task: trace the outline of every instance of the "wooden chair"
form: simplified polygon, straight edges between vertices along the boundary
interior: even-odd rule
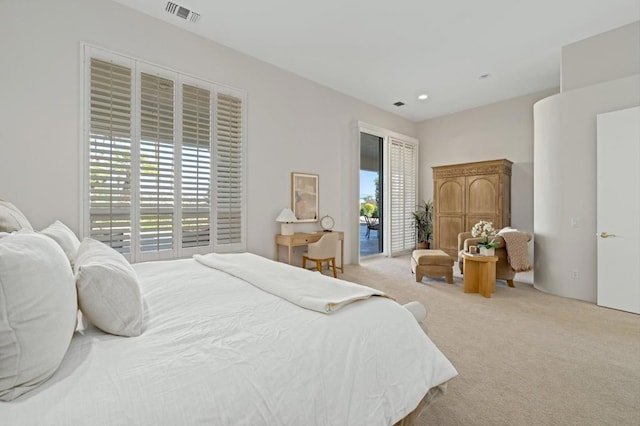
[[[307,252],[303,254],[302,263],[302,267],[306,269],[306,261],[309,260],[315,262],[317,271],[321,271],[323,262],[327,262],[332,266],[334,278],[337,278],[336,267],[336,260],[337,244],[339,237],[338,233],[327,232],[316,242],[308,244]]]
[[[379,229],[379,223],[371,218],[365,215],[365,220],[367,228],[365,236],[368,240],[370,237],[370,231],[373,230],[378,231]]]

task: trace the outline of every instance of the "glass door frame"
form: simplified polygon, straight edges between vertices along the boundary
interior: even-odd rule
[[[356,207],[354,218],[355,231],[351,236],[356,243],[352,245],[352,258],[357,260],[356,264],[360,264],[361,257],[360,254],[360,197],[360,172],[361,134],[363,133],[382,138],[382,150],[381,154],[382,168],[382,180],[383,184],[380,193],[380,197],[382,201],[382,211],[379,210],[379,214],[384,218],[388,217],[387,205],[388,195],[386,185],[386,179],[388,166],[387,162],[388,140],[389,130],[359,121],[354,125],[354,150],[355,170],[354,174],[355,182],[353,196],[355,201]],[[382,245],[379,254],[369,255],[365,258],[371,258],[379,256],[388,256],[388,227],[383,225],[381,230]]]
[[[385,225],[385,211],[384,207],[386,203],[384,192],[386,181],[385,171],[384,167],[385,151],[384,137],[361,131],[359,140],[360,142],[360,150],[359,154],[360,162],[359,178],[363,171],[378,173],[378,191],[376,201],[378,213],[377,217],[378,223],[378,228],[375,235],[378,243],[376,252],[363,254],[362,246],[361,231],[359,234],[360,247],[359,252],[359,257],[369,257],[384,254],[384,243],[385,239],[384,235]],[[371,169],[374,165],[374,161],[370,162],[363,168],[362,162],[363,140],[364,135],[376,139],[371,141],[371,145],[376,145],[377,154],[375,158],[375,169]],[[359,186],[363,183],[359,180]],[[370,237],[369,229],[367,233]],[[362,224],[359,225],[359,229],[362,225]]]
[[[359,200],[360,180],[359,176],[360,170],[360,141],[361,133],[365,133],[383,138],[383,165],[384,181],[388,183],[384,185],[381,196],[383,200],[383,215],[387,223],[391,219],[390,212],[390,205],[389,200],[391,195],[389,189],[389,142],[391,138],[415,144],[417,158],[419,162],[419,139],[408,136],[377,126],[360,121],[354,121],[352,128],[352,139],[353,143],[351,152],[353,164],[352,183],[349,203],[353,202],[353,212],[351,218],[353,224],[350,239],[355,242],[350,247],[352,263],[356,264],[360,264],[360,243],[359,239],[360,225],[360,206]],[[390,257],[390,248],[391,238],[390,231],[391,227],[388,223],[383,228],[383,245],[382,252],[377,255],[366,256],[370,258],[383,255],[382,256]],[[418,200],[419,181],[417,181],[415,199]],[[416,165],[417,172],[420,165]],[[419,179],[419,171],[416,178]]]

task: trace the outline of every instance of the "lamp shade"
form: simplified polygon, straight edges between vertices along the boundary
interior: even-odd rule
[[[279,215],[277,216],[276,221],[281,223],[281,235],[293,235],[294,231],[292,222],[296,222],[297,218],[290,208],[283,208]]]
[[[277,216],[276,221],[276,222],[285,223],[296,222],[297,220],[296,216],[294,214],[290,208],[283,208],[279,215]]]

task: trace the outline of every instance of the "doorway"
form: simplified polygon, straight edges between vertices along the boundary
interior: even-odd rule
[[[383,193],[384,187],[383,158],[383,137],[361,132],[360,137],[360,185],[359,190],[360,204],[360,230],[359,234],[360,246],[360,257],[364,257],[383,253],[384,217]]]
[[[636,107],[597,115],[597,305],[640,314],[640,271],[638,267],[640,260],[640,248],[637,243],[640,238],[640,172],[637,166],[640,159],[640,124],[638,120],[640,116],[640,107]]]

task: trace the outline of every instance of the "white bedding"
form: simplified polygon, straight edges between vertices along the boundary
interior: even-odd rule
[[[235,253],[225,254],[212,253],[205,255],[195,255],[194,257],[199,263],[219,270],[241,279],[253,285],[262,290],[275,295],[301,307],[323,313],[330,313],[356,301],[366,299],[373,296],[382,296],[387,297],[386,293],[368,287],[333,278],[322,274],[311,273],[307,270],[283,263],[273,261],[251,253]]]
[[[139,337],[126,338],[106,334],[92,327],[75,335],[61,367],[47,383],[13,401],[0,403],[0,425],[251,425],[387,425],[395,423],[414,409],[429,389],[444,383],[458,373],[422,331],[409,311],[388,298],[373,298],[351,304],[329,315],[303,309],[227,274],[204,266],[192,259],[152,262],[133,265],[140,279],[145,302],[145,329]]]

